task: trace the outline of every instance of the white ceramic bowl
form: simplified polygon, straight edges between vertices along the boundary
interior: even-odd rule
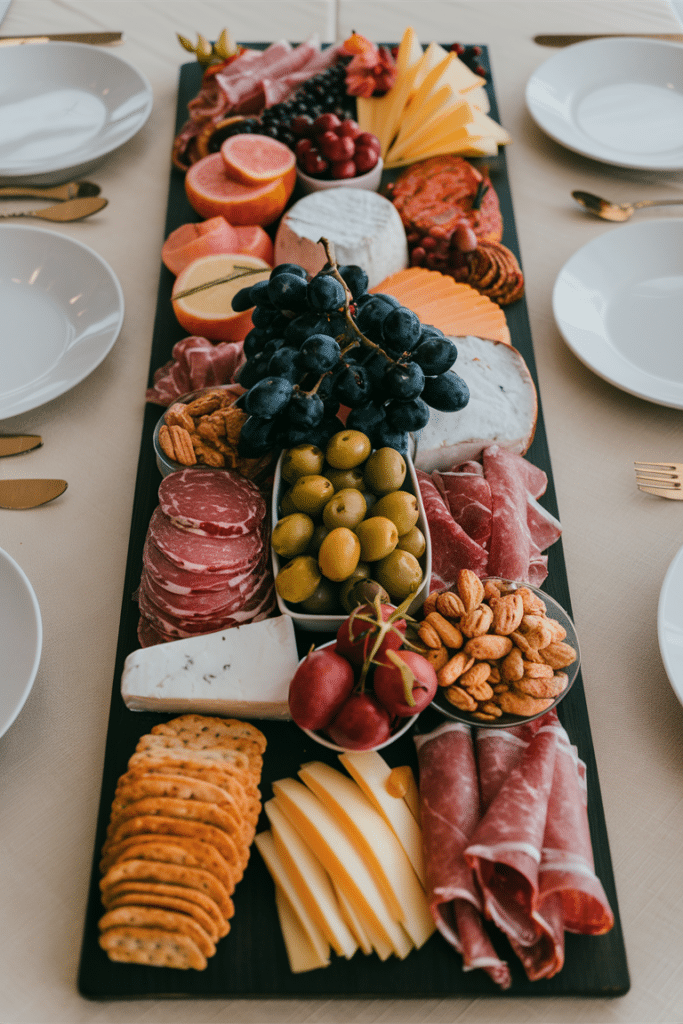
[[[307,194],[317,191],[325,190],[337,187],[356,188],[377,191],[380,185],[383,168],[383,161],[381,156],[374,168],[364,174],[353,178],[335,179],[316,178],[305,174],[297,165],[297,179],[303,191]]]
[[[500,580],[510,588],[527,587],[545,603],[548,617],[555,619],[566,629],[565,643],[573,647],[576,652],[576,659],[572,664],[562,670],[568,677],[567,685],[549,706],[530,716],[521,716],[506,713],[492,721],[482,721],[474,718],[472,714],[458,709],[446,699],[444,688],[439,688],[431,706],[447,717],[472,726],[488,728],[507,728],[527,722],[539,717],[558,705],[566,697],[577,677],[579,671],[581,658],[577,635],[573,621],[563,607],[549,595],[528,583]],[[499,578],[492,577],[494,582]]]
[[[321,732],[299,727],[307,736],[325,748],[341,753],[349,751],[356,752],[379,751],[390,745],[409,730],[417,720],[419,713],[399,720],[397,726],[388,739],[376,746],[359,751],[358,748],[348,748],[335,744]],[[319,649],[329,647],[336,643],[336,639],[323,645]],[[305,660],[301,658],[300,663]]]
[[[405,457],[407,470],[404,488],[415,494],[418,503],[419,515],[417,525],[426,538],[426,549],[424,555],[418,560],[423,571],[423,582],[408,610],[409,614],[416,614],[428,594],[431,575],[431,546],[429,529],[416,473],[412,459],[409,455]],[[287,603],[277,594],[277,600],[280,613],[288,615],[292,618],[295,626],[307,631],[335,633],[348,616],[345,612],[327,615],[310,614],[296,609],[298,608]],[[272,522],[274,527],[280,517],[280,501],[288,486],[281,473],[282,461],[286,453],[282,452],[276,464],[273,488],[272,511]],[[273,571],[275,578],[284,562],[271,547]]]

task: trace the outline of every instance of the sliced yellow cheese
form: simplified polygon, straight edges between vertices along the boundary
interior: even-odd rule
[[[457,129],[466,129],[477,122],[477,113],[481,113],[458,94],[454,95],[447,85],[442,88],[449,95],[449,99],[430,112],[430,105],[426,105],[424,119],[414,118],[401,129],[387,155],[389,161],[419,150],[426,139],[432,144],[442,142],[449,133]]]
[[[301,973],[330,965],[328,961],[322,960],[302,926],[300,921],[280,887],[276,885],[275,892],[275,899],[279,922],[285,945],[290,969],[293,974]]]
[[[337,890],[337,894],[342,910],[347,917],[350,926],[354,932],[357,928],[364,937],[364,941],[368,943],[370,952],[374,951],[382,962],[386,961],[394,952],[393,948],[386,941],[367,918],[363,918],[362,913],[357,906],[354,906],[342,890]],[[410,943],[406,935],[406,940],[410,947]],[[362,944],[359,939],[359,945],[364,948]]]
[[[275,848],[289,876],[292,885],[307,908],[311,917],[336,952],[349,960],[358,949],[358,944],[341,913],[334,889],[327,873],[278,805],[276,800],[270,799],[264,806],[270,824]]]
[[[357,942],[362,952],[366,955],[370,955],[373,951],[373,945],[368,935],[367,928],[362,924],[356,909],[342,888],[335,884],[332,879],[332,883],[341,912]],[[393,952],[391,947],[387,947],[389,956]]]
[[[492,137],[483,137],[476,135],[469,136],[466,132],[461,130],[437,141],[419,150],[410,150],[401,157],[394,159],[389,157],[385,162],[385,168],[390,169],[399,168],[431,157],[451,154],[468,157],[495,156],[498,151],[498,142]]]
[[[376,135],[375,124],[375,115],[377,108],[376,99],[372,97],[368,98],[357,96],[356,101],[357,123],[363,132],[368,132]]]
[[[393,830],[352,779],[323,762],[312,762],[302,766],[298,774],[303,781],[342,825],[347,835],[373,873],[383,892],[394,918],[401,923],[417,948],[421,947],[433,933],[435,925],[427,903],[425,892]]]
[[[405,31],[398,49],[396,61],[397,74],[395,84],[384,96],[377,99],[374,113],[375,133],[380,141],[382,157],[386,153],[398,129],[403,110],[410,96],[419,64],[423,57],[423,51],[414,29],[408,27]]]
[[[315,795],[302,783],[292,779],[286,778],[273,782],[273,790],[280,806],[338,886],[342,886],[347,894],[390,944],[400,959],[407,955],[405,948],[405,934],[390,913],[382,892],[373,876],[340,824]]]
[[[318,962],[315,966],[328,966],[330,959],[330,944],[313,920],[306,906],[293,885],[287,870],[277,851],[270,831],[264,831],[255,836],[254,842],[275,884],[286,898],[299,923]]]
[[[424,83],[431,75],[435,68],[441,65],[448,56],[448,52],[437,43],[432,42],[427,47],[422,55],[413,66],[411,77],[411,88],[407,98],[410,103],[415,95],[422,92]]]
[[[467,94],[467,101],[484,112],[489,114],[490,108],[490,103],[488,95],[484,86],[471,90]]]
[[[420,815],[419,792],[412,768],[408,765],[403,765],[392,769],[387,782],[387,790],[391,796],[402,796],[416,820],[420,823]]]
[[[387,789],[387,782],[391,773],[390,768],[378,751],[340,753],[339,759],[396,835],[421,883],[425,886],[425,872],[421,829],[402,798],[391,796]]]

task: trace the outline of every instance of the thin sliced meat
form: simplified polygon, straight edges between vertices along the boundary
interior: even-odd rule
[[[198,469],[192,467],[169,474],[162,481],[159,487],[159,502],[162,512],[176,525],[201,536],[227,538],[238,537],[252,532],[259,527],[266,515],[267,507],[261,492],[252,482],[230,470],[206,468]]]
[[[251,619],[259,612],[273,590],[273,580],[268,572],[259,579],[253,591],[236,601],[230,601],[226,608],[208,615],[192,617],[177,615],[165,608],[161,608],[156,602],[150,598],[148,590],[144,587],[138,588],[137,597],[141,613],[161,631],[170,636],[178,637],[203,634],[232,626]]]
[[[264,542],[259,532],[255,531],[238,537],[211,537],[203,536],[175,526],[158,505],[151,518],[148,530],[148,534],[152,542],[168,560],[180,568],[197,573],[214,572],[225,573],[242,567],[245,561],[261,554]]]
[[[472,871],[462,855],[479,821],[479,788],[470,727],[459,723],[445,723],[430,733],[414,737],[418,756],[421,818],[426,869],[427,891],[431,913],[440,932],[463,956],[463,970],[484,969],[496,984],[505,989],[511,984],[509,968],[497,955],[483,924],[481,899]]]
[[[198,619],[219,615],[233,609],[237,609],[252,596],[262,579],[263,569],[258,576],[249,573],[236,582],[219,590],[198,592],[186,596],[173,594],[161,588],[143,568],[140,587],[157,608],[179,618]]]
[[[545,489],[547,478],[543,472],[521,457],[496,444],[485,449],[482,456],[485,476],[491,488],[492,506],[491,534],[489,548],[488,574],[512,580],[527,581],[532,556],[539,552],[531,536],[528,523],[528,509],[529,497],[537,498]]]
[[[235,374],[244,361],[243,342],[219,342],[215,344],[200,336],[190,336],[174,344],[171,360],[156,370],[153,376],[153,386],[146,391],[146,401],[167,407],[181,397],[206,387],[232,384],[237,394],[242,394],[244,389],[234,382]]]
[[[251,559],[235,565],[234,569],[227,572],[193,572],[180,568],[172,562],[157,548],[148,533],[143,549],[143,568],[157,585],[173,594],[186,596],[192,594],[223,589],[238,576],[256,566],[263,554],[256,549]]]
[[[456,523],[467,533],[470,538],[483,547],[487,547],[491,533],[492,511],[492,502],[490,485],[482,474],[461,470],[454,472],[441,472],[433,474],[445,496],[452,516]]]
[[[485,549],[470,538],[460,526],[456,524],[443,497],[431,476],[417,469],[417,477],[423,501],[431,539],[433,576],[437,577],[439,588],[452,585],[456,580],[460,569],[468,568],[481,576],[486,575],[488,555]]]

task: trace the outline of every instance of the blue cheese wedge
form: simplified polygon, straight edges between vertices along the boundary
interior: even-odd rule
[[[299,661],[293,624],[290,616],[279,616],[205,635],[175,641],[133,651],[125,660],[121,683],[122,698],[129,710],[181,713],[191,712],[217,716],[289,719],[288,690]]]

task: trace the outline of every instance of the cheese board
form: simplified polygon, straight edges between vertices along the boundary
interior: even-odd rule
[[[393,957],[383,963],[377,956],[335,957],[327,968],[295,974],[290,970],[278,920],[273,883],[262,856],[253,848],[244,877],[234,891],[235,914],[229,931],[202,972],[112,962],[98,944],[98,921],[102,914],[99,862],[117,782],[140,738],[170,715],[128,709],[121,698],[121,680],[126,657],[138,647],[138,606],[133,598],[140,580],[145,534],[157,503],[160,480],[152,441],[160,410],[150,403],[146,408],[139,455],[100,798],[87,909],[77,985],[83,997],[98,1000],[177,997],[200,998],[431,998],[487,996],[501,993],[483,971],[462,972],[460,956],[437,933],[404,961]],[[566,966],[552,978],[530,982],[500,934],[491,935],[498,954],[511,960],[512,982],[510,993],[519,996],[619,996],[629,990],[629,979],[604,815],[581,674],[560,707],[560,718],[587,767],[588,813],[596,870],[616,918],[612,929],[602,936],[566,935]],[[260,786],[264,805],[273,795],[273,784],[286,777],[295,777],[302,763],[315,759],[339,768],[338,754],[313,742],[292,721],[254,721],[267,740]],[[155,369],[168,361],[173,344],[186,335],[174,317],[170,297],[174,277],[161,266],[150,366],[150,386]],[[520,258],[504,152],[486,160],[499,199],[505,224],[504,243]],[[421,714],[416,726],[381,752],[390,766],[417,765],[414,734],[427,732],[444,720],[431,707]],[[521,352],[537,384],[527,308],[523,298],[507,309],[507,319],[514,346]],[[195,217],[185,195],[182,172],[171,171],[165,236]],[[558,515],[540,401],[536,433],[527,457],[548,474],[549,485],[542,501],[552,515]],[[546,590],[571,613],[570,596],[560,540],[550,548]],[[181,67],[177,111],[177,131],[183,125],[188,103],[197,93],[201,80],[201,67],[196,62]],[[296,637],[300,655],[307,651],[316,635],[303,631]],[[498,116],[490,75],[487,86],[491,117]],[[257,831],[269,826],[264,812]],[[386,183],[394,172],[385,172]]]

